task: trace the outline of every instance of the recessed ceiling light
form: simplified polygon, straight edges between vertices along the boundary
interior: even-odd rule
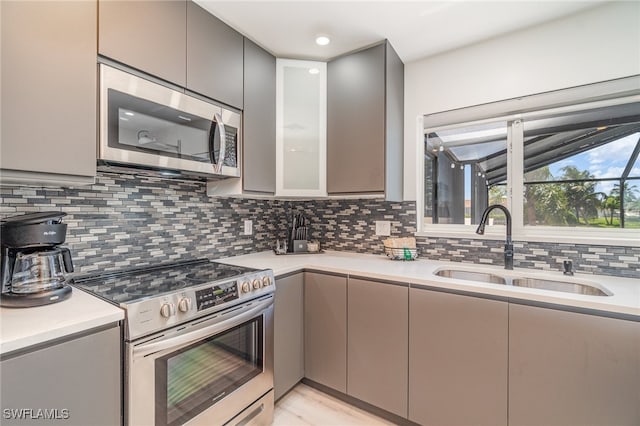
[[[312,68],[307,71],[311,74],[318,74],[320,72],[318,68]]]
[[[324,35],[321,35],[316,37],[316,44],[323,46],[327,45],[330,43],[330,39],[329,37]]]

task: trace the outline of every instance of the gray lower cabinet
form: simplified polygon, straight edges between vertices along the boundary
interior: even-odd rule
[[[331,60],[327,66],[327,188],[328,194],[384,193],[388,200],[402,201],[403,138],[404,65],[389,42],[385,41],[375,46]]]
[[[243,190],[247,191],[274,194],[276,183],[276,117],[275,111],[276,97],[276,58],[272,55],[249,40],[245,38],[244,45],[244,100],[243,123]]]
[[[120,328],[115,326],[108,329],[4,359],[0,364],[2,372],[1,389],[2,424],[6,426],[15,425],[31,425],[54,424],[64,426],[78,425],[109,426],[122,424],[121,405],[121,343]]]
[[[305,377],[311,380],[343,393],[347,393],[347,277],[341,276],[305,272],[305,287],[304,298],[305,320]]]
[[[220,20],[193,2],[188,0],[187,5],[186,34],[186,88],[221,102],[239,109],[243,109],[243,36]]]
[[[92,183],[96,172],[97,99],[96,80],[96,25],[97,7],[95,2],[0,1],[1,19],[1,84],[2,88],[1,107],[0,166],[3,183],[45,183],[50,180],[60,183]]]
[[[186,0],[148,1],[125,1],[99,0],[98,29],[98,51],[102,55],[183,87],[186,82]]]
[[[347,394],[402,417],[407,417],[408,358],[408,302],[409,290],[408,285],[399,285],[352,278],[348,279],[348,338],[347,351],[348,355]]]
[[[276,279],[276,286],[274,316],[274,379],[275,399],[277,400],[298,383],[304,376],[304,273],[295,274]]]
[[[509,422],[510,426],[531,425],[616,425],[640,425],[640,322],[636,322],[515,304],[511,304],[509,322]]]
[[[508,308],[508,303],[499,301],[433,291],[415,288],[411,288],[409,298],[409,419],[417,423],[427,425],[476,425],[498,426],[507,424]]]

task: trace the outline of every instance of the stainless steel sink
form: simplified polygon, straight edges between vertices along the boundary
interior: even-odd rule
[[[600,288],[588,284],[571,282],[532,278],[514,278],[512,281],[512,286],[533,288],[540,289],[563,292],[595,296],[610,296],[611,293]]]
[[[613,294],[606,289],[585,283],[575,282],[568,280],[555,280],[527,277],[512,277],[508,276],[504,277],[488,272],[476,271],[472,271],[461,269],[442,269],[436,271],[434,274],[440,277],[495,284],[508,285],[519,287],[523,287],[586,295],[595,296],[610,296]]]
[[[489,273],[473,271],[469,271],[456,269],[444,269],[436,272],[435,275],[442,277],[456,279],[497,284],[506,284],[506,281],[503,277]]]

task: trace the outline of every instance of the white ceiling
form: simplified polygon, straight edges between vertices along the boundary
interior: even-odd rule
[[[289,58],[325,60],[367,46],[387,38],[405,63],[573,14],[602,3],[607,0],[557,0],[527,1],[513,0],[491,1],[466,0],[422,1],[341,1],[331,0],[319,1],[299,0],[295,1],[239,0],[230,1],[208,0],[194,0],[200,5],[228,24],[278,57]],[[332,40],[330,45],[322,47],[315,44],[315,37],[319,34],[329,35]]]

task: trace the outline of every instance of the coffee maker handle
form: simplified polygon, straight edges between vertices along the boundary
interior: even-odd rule
[[[67,273],[71,273],[74,272],[74,267],[72,261],[70,250],[67,248],[61,248],[64,267]]]

